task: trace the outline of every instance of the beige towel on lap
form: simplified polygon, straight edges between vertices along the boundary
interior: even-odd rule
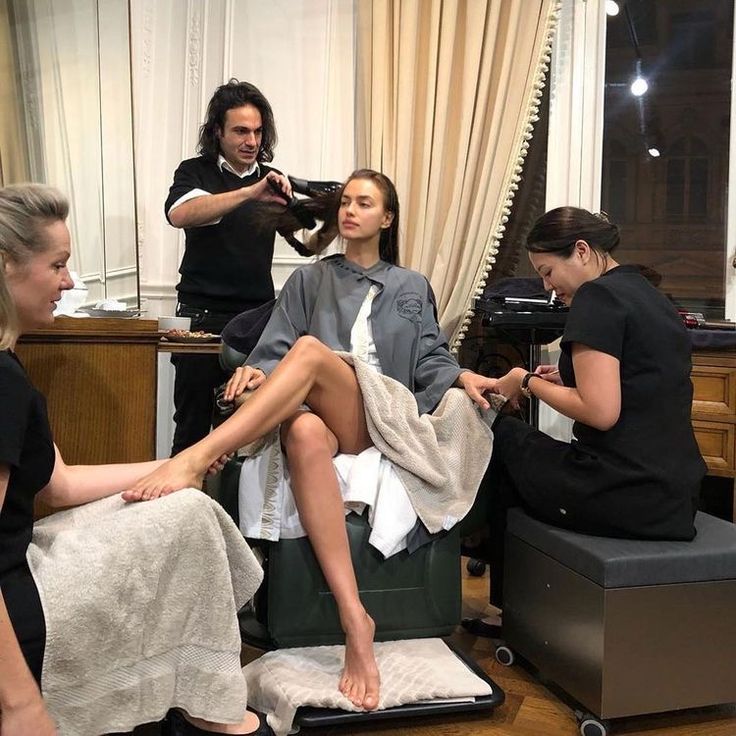
[[[339,356],[354,367],[362,394],[368,431],[375,447],[393,463],[417,514],[431,534],[450,528],[467,514],[474,502],[480,482],[490,460],[492,445],[492,432],[489,425],[495,412],[484,417],[463,389],[453,388],[448,390],[432,413],[419,415],[414,395],[401,383],[387,376],[377,373],[368,365],[348,353],[338,352]]]
[[[47,634],[41,690],[62,736],[90,736],[132,730],[135,725],[161,719],[170,707],[180,707],[195,716],[218,722],[239,722],[245,711],[248,693],[240,665],[241,643],[236,612],[252,597],[262,578],[262,570],[236,526],[222,508],[200,491],[187,489],[155,501],[127,504],[115,496],[47,517],[36,524],[27,559],[39,589],[46,620]]]
[[[323,646],[279,650],[267,653],[244,668],[249,688],[250,706],[268,714],[268,723],[278,736],[283,736],[289,732],[298,706],[309,706],[361,711],[337,690],[344,660],[344,646]],[[375,643],[375,652],[381,678],[379,710],[426,700],[484,696],[492,693],[491,686],[468,669],[440,638]]]
[[[476,497],[477,491],[490,459],[493,441],[490,427],[498,407],[506,401],[501,397],[490,397],[493,409],[482,413],[463,389],[452,388],[447,391],[432,414],[420,415],[414,395],[398,381],[375,371],[372,367],[348,353],[337,351],[337,355],[354,367],[362,395],[368,431],[375,448],[390,461],[408,496],[415,513],[431,534],[451,528],[468,513]],[[240,454],[250,457],[262,454],[266,460],[259,466],[262,488],[255,499],[260,506],[260,511],[255,511],[249,531],[256,531],[261,538],[279,539],[283,485],[283,462],[278,431],[273,431],[261,439],[241,449]],[[249,490],[241,478],[241,497],[248,501]],[[241,511],[241,522],[248,516]]]

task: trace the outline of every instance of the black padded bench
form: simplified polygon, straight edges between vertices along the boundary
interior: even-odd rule
[[[736,526],[704,513],[696,514],[697,537],[691,542],[638,541],[604,538],[574,533],[541,523],[515,508],[509,512],[507,533],[503,625],[505,644],[496,655],[505,664],[517,652],[545,677],[555,683],[598,718],[605,719],[732,702],[736,701]],[[585,734],[606,734],[605,721],[582,717],[581,731]]]

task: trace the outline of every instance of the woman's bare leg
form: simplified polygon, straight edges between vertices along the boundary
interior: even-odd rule
[[[197,444],[185,450],[131,488],[126,495],[130,500],[150,498],[200,483],[204,472],[214,460],[258,438],[295,415],[302,404],[307,403],[334,439],[329,451],[331,480],[336,483],[331,458],[337,448],[346,453],[357,453],[372,445],[366,425],[362,397],[354,370],[328,348],[314,338],[304,337],[299,339],[270,376],[230,418]],[[322,504],[311,499],[310,492],[321,487],[304,463],[305,473],[297,469],[295,497],[306,520],[305,528],[339,607],[341,623],[346,633],[346,664],[340,687],[351,699],[362,697],[364,708],[375,708],[378,701],[378,675],[372,645],[374,627],[359,601],[356,581],[347,545],[342,498]],[[344,542],[343,552],[335,556],[330,540],[340,536]],[[332,522],[322,527],[318,518],[328,508]]]
[[[338,440],[320,417],[308,412],[301,412],[282,424],[282,439],[287,455],[292,489],[302,524],[309,537],[313,550],[338,607],[341,624],[346,636],[345,663],[339,686],[340,691],[356,705],[372,711],[378,704],[380,678],[373,650],[374,622],[367,613],[360,600],[346,532],[344,507],[332,459],[338,448]]]
[[[262,436],[290,417],[305,403],[321,418],[337,438],[341,452],[358,453],[372,444],[366,426],[361,393],[353,369],[314,337],[306,336],[299,339],[269,377],[231,417],[196,444],[182,452],[133,486],[124,494],[127,500],[149,499],[186,487],[199,486],[208,467],[217,459]]]

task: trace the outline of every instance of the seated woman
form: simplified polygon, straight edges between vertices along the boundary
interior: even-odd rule
[[[502,607],[504,530],[507,508],[522,505],[529,514],[549,524],[593,535],[638,539],[689,540],[696,534],[693,523],[705,467],[691,428],[691,343],[674,305],[645,278],[639,266],[619,265],[610,254],[619,243],[619,228],[603,217],[575,207],[560,207],[541,216],[529,233],[526,246],[531,263],[546,286],[570,307],[562,340],[559,366],[542,365],[533,374],[517,367],[495,381],[492,390],[517,403],[521,395],[533,396],[574,421],[572,444],[557,441],[514,417],[500,414],[494,422],[494,449],[481,493],[488,495],[490,533],[491,603]],[[462,622],[472,632],[498,636],[498,621],[473,619]]]
[[[52,506],[75,506],[116,494],[155,469],[161,462],[91,466],[66,466],[53,442],[44,398],[33,386],[13,350],[19,333],[52,325],[54,308],[63,291],[74,286],[67,269],[71,240],[65,223],[69,204],[58,191],[38,184],[0,188],[0,351],[0,552],[0,731],[3,736],[50,736],[58,731],[39,687],[47,675],[48,656],[47,623],[44,612],[50,590],[37,588],[26,557],[35,549],[32,543],[34,497]],[[235,633],[235,649],[229,662],[225,652],[218,652],[219,662],[206,676],[219,684],[204,693],[188,691],[202,682],[196,677],[197,665],[182,655],[181,662],[158,662],[145,681],[133,684],[134,699],[158,698],[157,705],[141,709],[159,717],[178,700],[218,698],[230,688],[231,701],[225,709],[238,714],[238,723],[217,723],[172,711],[169,734],[267,734],[273,732],[254,712],[245,712],[245,682],[239,667],[239,640],[232,586],[218,594],[211,592],[218,605],[231,608],[225,616]],[[101,619],[112,620],[98,610],[87,620],[87,599],[101,579],[109,580],[116,571],[106,568],[81,570],[86,586],[84,592],[70,590],[65,603],[68,619],[93,632],[96,659],[118,632],[100,630]],[[151,595],[158,607],[175,609],[185,598],[170,583],[179,560],[176,553],[162,563],[169,581]],[[113,723],[132,726],[127,708],[140,706],[108,693],[96,681],[94,698],[118,706],[119,713],[105,713]],[[135,582],[144,575],[133,565],[120,571],[121,588],[107,606],[124,611]],[[144,626],[123,633],[126,651],[142,652],[161,622],[144,620]],[[103,564],[128,565],[130,561],[121,556],[124,540],[112,538]],[[168,501],[170,507],[183,502],[203,513],[202,504],[212,503],[202,493],[190,496],[185,492]],[[138,523],[167,506],[163,501],[142,508],[129,507]],[[75,639],[64,644],[70,659],[61,663],[62,678],[68,676],[78,641],[77,634],[68,634]],[[200,642],[180,639],[164,641],[165,652],[181,652],[181,644],[195,650]],[[95,721],[83,727],[66,722],[59,727],[82,734],[103,726]],[[250,552],[246,546],[233,551],[235,561],[246,563]],[[72,511],[46,519],[38,527],[57,524]],[[54,648],[58,651],[67,626],[54,632]],[[122,493],[125,501],[139,501],[135,493]],[[145,562],[149,571],[159,563],[149,557]],[[126,672],[135,669],[136,661],[125,661]],[[127,621],[135,621],[141,611],[131,611]],[[160,692],[165,683],[172,686],[170,694]],[[72,517],[81,528],[85,518]],[[230,571],[226,566],[223,577],[230,581]],[[212,578],[216,572],[208,567],[206,574]],[[77,682],[69,683],[76,694]]]
[[[373,445],[367,426],[363,397],[354,368],[333,351],[357,352],[360,360],[412,390],[420,414],[432,411],[450,387],[461,386],[481,408],[490,408],[482,393],[493,381],[459,367],[438,327],[432,290],[424,276],[398,266],[399,200],[389,178],[370,169],[353,172],[335,200],[324,199],[309,206],[327,208],[319,217],[327,228],[335,219],[345,245],[345,255],[332,256],[297,270],[285,284],[268,325],[246,366],[238,369],[226,392],[231,400],[244,388],[258,389],[232,416],[209,435],[132,488],[146,498],[199,482],[213,461],[281,426],[281,439],[288,461],[292,488],[301,520],[335,600],[346,639],[345,664],[339,688],[353,703],[368,710],[378,707],[379,677],[373,651],[374,623],[360,601],[346,535],[343,504],[331,458],[338,452],[357,454]]]

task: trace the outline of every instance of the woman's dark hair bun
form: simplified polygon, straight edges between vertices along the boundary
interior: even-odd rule
[[[578,240],[585,240],[592,249],[600,253],[611,253],[620,243],[620,228],[610,221],[606,212],[593,213],[581,208],[566,206],[553,209],[541,216],[535,223],[527,237],[526,249],[530,252],[541,253],[549,252],[564,256],[569,256]]]

